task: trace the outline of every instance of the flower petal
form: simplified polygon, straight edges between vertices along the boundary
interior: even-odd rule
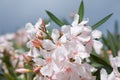
[[[97,30],[93,30],[95,31],[92,31],[92,36],[95,40],[97,37],[97,39],[101,38],[102,34],[101,31]]]
[[[57,29],[53,29],[52,31],[52,35],[51,36],[55,43],[57,42],[59,37],[60,37],[60,34],[58,30]]]
[[[51,40],[45,39],[47,40],[43,40],[42,43],[42,45],[45,50],[51,50],[55,48],[55,46]]]
[[[108,80],[107,77],[108,77],[107,73],[105,69],[101,69],[100,74],[101,80]]]
[[[101,48],[102,50],[103,45],[100,41],[94,40],[93,41],[93,48],[94,48],[96,53],[99,54],[101,53]]]
[[[77,14],[74,15],[74,19],[72,25],[73,26],[77,26],[78,25],[79,15]]]

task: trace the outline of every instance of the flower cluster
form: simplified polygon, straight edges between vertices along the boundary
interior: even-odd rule
[[[94,80],[97,78],[91,74],[96,70],[96,69],[89,64],[87,64],[91,61],[89,59],[92,48],[94,48],[95,52],[100,55],[103,44],[97,40],[101,37],[102,33],[98,30],[92,30],[90,26],[87,25],[88,19],[84,19],[83,21],[79,23],[79,15],[77,14],[75,14],[74,19],[71,25],[64,25],[59,29],[53,29],[50,35],[50,31],[46,28],[51,24],[46,25],[44,21],[40,18],[36,24],[34,25],[30,24],[32,23],[27,23],[26,26],[27,31],[28,35],[29,41],[27,44],[27,45],[30,49],[30,50],[27,55],[25,54],[24,53],[24,57],[27,63],[30,64],[31,60],[33,62],[32,65],[34,67],[32,71],[37,74],[34,79],[35,80]],[[18,69],[15,71],[24,73],[25,72],[29,72],[32,70],[24,69]]]
[[[24,48],[26,41],[27,43],[28,37],[27,39],[26,35],[27,37],[25,29],[22,29],[20,30],[15,33],[8,34],[0,36],[0,70],[1,74],[3,72],[4,74],[8,74],[10,76],[15,76],[12,74],[15,74],[14,69],[20,68],[25,66],[24,65],[23,58],[21,53],[25,52],[25,48],[24,50],[25,46]],[[14,72],[11,72],[12,71]]]
[[[100,71],[101,76],[101,80],[120,80],[120,73],[118,69],[119,66],[120,68],[120,51],[118,51],[118,56],[114,57],[113,58],[112,54],[113,53],[109,54],[109,58],[111,66],[112,66],[113,70],[110,74],[107,74],[106,70],[105,69],[101,69],[101,73]]]
[[[102,35],[101,31],[97,30],[96,29],[109,19],[112,15],[113,13],[110,14],[105,17],[93,25],[89,26],[87,24],[89,20],[88,18],[84,18],[84,4],[83,0],[81,0],[81,1],[77,14],[75,13],[72,14],[71,17],[74,21],[71,23],[62,21],[58,18],[52,13],[50,11],[46,10],[47,15],[51,18],[50,19],[60,26],[60,28],[59,29],[51,27],[50,23],[47,24],[44,20],[40,18],[34,26],[32,23],[27,23],[24,28],[16,32],[17,33],[8,34],[1,36],[0,37],[0,80],[120,80],[120,36],[118,32],[118,27],[115,23],[115,33],[113,34],[108,31],[107,32],[107,37],[103,35]],[[100,37],[103,44],[99,41]]]

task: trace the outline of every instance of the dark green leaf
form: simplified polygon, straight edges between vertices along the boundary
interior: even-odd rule
[[[111,14],[110,14],[98,22],[92,26],[92,28],[93,30],[100,26],[101,25],[109,19],[113,14],[112,12]]]
[[[104,45],[107,46],[108,49],[110,49],[108,41],[103,34],[102,38],[101,38]]]
[[[119,46],[119,42],[120,42],[119,38],[120,38],[119,32],[119,28],[118,21],[115,21],[114,29],[114,33],[113,36],[115,40],[115,43],[117,51],[118,51],[120,47]]]
[[[96,76],[96,80],[100,80],[100,70],[102,69],[99,69],[92,75]]]
[[[51,12],[46,10],[46,12],[48,15],[57,25],[62,26],[65,24],[60,20],[52,13]]]
[[[92,58],[93,59],[98,63],[103,64],[101,65],[111,66],[103,60],[96,56],[92,54],[90,55]]]
[[[115,45],[115,41],[113,35],[108,31],[107,30],[108,39],[110,48],[112,51],[114,57],[117,56],[116,46]]]
[[[83,0],[82,0],[80,5],[79,8],[78,12],[79,18],[79,23],[83,20],[84,14],[84,5]]]
[[[116,37],[119,33],[119,30],[118,21],[115,21],[114,28],[115,26],[114,31],[114,33]]]
[[[2,60],[5,64],[8,71],[10,77],[14,79],[11,80],[18,80],[17,77],[17,76],[14,71],[15,70],[10,60],[10,58],[7,51],[6,50],[2,53],[4,54]]]
[[[0,80],[6,80],[6,79],[1,69],[0,70]]]
[[[89,58],[91,58],[96,62],[102,65],[103,65],[104,69],[106,65],[106,68],[107,66],[109,70],[112,71],[112,67],[109,65],[111,64],[109,64],[102,59],[98,57],[93,54],[90,54],[91,57]]]

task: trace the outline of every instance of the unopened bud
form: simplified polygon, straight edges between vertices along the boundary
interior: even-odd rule
[[[19,68],[21,69],[16,69],[15,72],[20,73],[27,73],[32,72],[32,70],[23,68]]]
[[[43,39],[43,33],[41,32],[37,34],[36,33],[36,38],[41,39]]]
[[[42,24],[45,29],[45,24],[44,20],[42,20]]]
[[[23,54],[23,56],[26,62],[30,62],[32,59],[32,57],[28,56],[25,54]]]
[[[39,66],[38,66],[34,68],[33,71],[34,72],[36,73],[39,72],[39,71],[41,67]]]
[[[36,38],[36,40],[35,38],[32,42],[35,47],[38,48],[41,46],[42,42],[42,41]]]
[[[112,54],[112,51],[111,50],[107,50],[107,54],[110,54],[108,55]]]
[[[0,52],[4,52],[5,48],[1,46],[0,47]]]

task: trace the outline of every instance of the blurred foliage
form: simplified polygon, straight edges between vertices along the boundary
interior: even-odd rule
[[[107,31],[107,35],[106,37],[103,33],[102,39],[103,45],[103,52],[101,56],[97,55],[93,49],[93,51],[91,55],[90,59],[92,63],[91,64],[98,69],[94,74],[95,75],[98,77],[95,79],[100,80],[100,74],[99,76],[100,72],[100,69],[103,68],[108,72],[106,73],[110,74],[112,71],[113,70],[111,66],[110,67],[109,54],[111,54],[115,57],[118,56],[118,52],[120,49],[120,35],[118,29],[119,31],[118,27],[119,29],[118,23],[119,22],[115,21],[114,29],[114,33],[112,33],[109,31]]]

